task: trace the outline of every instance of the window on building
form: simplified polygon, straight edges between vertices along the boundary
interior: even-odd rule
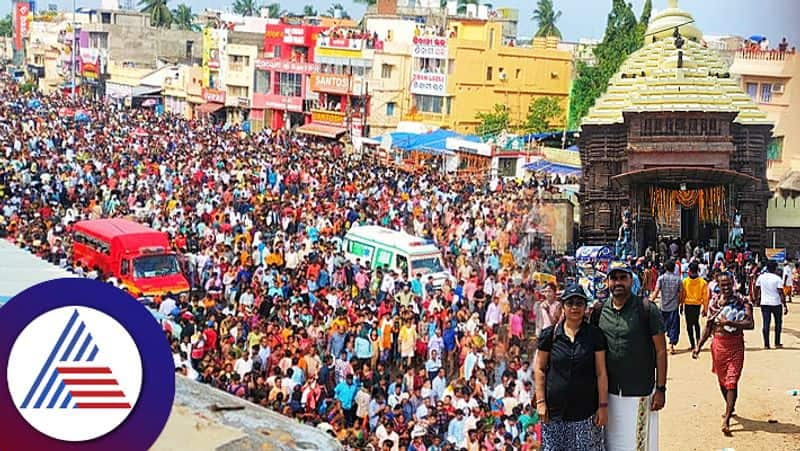
[[[193,52],[193,47],[194,43],[191,39],[186,41],[185,50],[185,58],[189,59],[192,58]]]
[[[493,68],[492,66],[488,66],[486,70],[486,79],[487,81],[491,81],[493,76]]]
[[[382,64],[381,67],[381,78],[384,79],[390,79],[392,75],[392,65],[388,64]]]
[[[493,28],[489,30],[489,35],[488,48],[490,49],[494,48],[493,47],[495,36],[494,29]]]
[[[279,45],[275,45],[273,48],[273,57],[276,58],[280,58],[281,56],[281,48]]]
[[[267,71],[256,71],[255,80],[254,92],[263,94],[267,94],[270,92],[271,84],[271,72]]]
[[[229,68],[233,71],[243,71],[249,64],[249,56],[239,55],[229,55]]]
[[[762,83],[761,86],[761,94],[760,101],[763,103],[769,103],[771,102],[772,94],[772,84],[770,83]]]
[[[752,100],[757,101],[758,88],[758,84],[756,83],[747,83],[746,86],[746,90],[747,94],[751,97]]]
[[[240,97],[245,98],[249,97],[249,88],[242,86],[233,86],[229,85],[227,89],[228,93],[231,97]]]
[[[446,100],[446,114],[449,115],[451,114],[452,101],[452,97],[447,97]]]
[[[767,161],[782,161],[782,154],[784,137],[774,137],[771,141],[767,149]]]
[[[416,108],[419,112],[436,113],[442,113],[443,101],[444,97],[425,95],[414,95],[414,104]]]
[[[389,117],[393,117],[396,105],[396,103],[394,102],[388,102],[386,105],[386,116]]]
[[[518,81],[521,77],[522,71],[521,69],[516,69],[516,74],[515,76]]]
[[[302,74],[284,73],[277,73],[277,82],[274,87],[274,94],[286,96],[298,97],[302,97]]]
[[[90,42],[90,47],[97,49],[108,49],[108,32],[90,32],[89,36]]]
[[[101,23],[106,24],[110,24],[111,22],[111,13],[106,12],[102,12],[104,13],[101,13]]]

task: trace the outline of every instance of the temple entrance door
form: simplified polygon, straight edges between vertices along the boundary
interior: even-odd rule
[[[681,207],[680,220],[680,227],[681,241],[685,243],[686,241],[690,240],[694,243],[697,243],[699,238],[700,228],[698,210],[696,206],[691,208],[685,208]]]

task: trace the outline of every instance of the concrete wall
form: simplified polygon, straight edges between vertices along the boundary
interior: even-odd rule
[[[108,32],[108,52],[109,60],[121,62],[125,61],[149,67],[155,67],[157,59],[174,63],[183,63],[200,62],[202,54],[202,34],[198,32],[147,27],[109,24],[98,24],[94,23],[84,25],[84,30],[91,32]],[[187,40],[192,42],[191,54],[187,55]]]

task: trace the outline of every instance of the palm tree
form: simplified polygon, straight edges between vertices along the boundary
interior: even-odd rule
[[[282,15],[288,14],[286,10],[281,9],[281,5],[278,3],[272,3],[264,6],[267,10],[267,18],[278,18],[284,16]]]
[[[167,0],[140,0],[138,4],[140,7],[142,12],[151,14],[150,15],[151,26],[169,28],[173,20],[171,12],[167,5]]]
[[[12,18],[10,13],[3,17],[0,21],[0,36],[8,36],[8,37],[12,36]]]
[[[196,19],[197,15],[193,13],[191,7],[183,3],[182,2],[176,9],[172,11],[173,18],[175,23],[179,29],[188,30],[192,30],[194,27],[194,20]]]
[[[319,14],[318,13],[317,9],[312,5],[308,4],[304,6],[303,11],[303,15],[307,17],[315,17]]]
[[[330,17],[335,17],[335,11],[338,9],[340,12],[340,18],[345,19],[350,19],[349,13],[345,10],[343,5],[340,3],[336,3],[327,9],[326,14]]]
[[[259,9],[256,0],[235,0],[233,4],[233,9],[234,13],[239,14],[245,16],[254,16],[258,15]]]
[[[561,10],[556,12],[552,0],[539,0],[537,7],[534,11],[532,19],[538,23],[538,30],[535,36],[538,37],[547,37],[554,36],[561,39],[562,35],[556,24],[562,14]]]

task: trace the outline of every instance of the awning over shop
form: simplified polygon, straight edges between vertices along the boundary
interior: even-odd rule
[[[753,182],[759,182],[758,178],[747,174],[728,169],[722,169],[709,167],[683,166],[668,166],[666,167],[658,167],[635,170],[612,177],[611,179],[620,183],[632,185],[654,185],[666,188],[675,188],[684,185],[688,188],[693,189],[698,187],[727,185],[728,184],[742,185]]]
[[[200,104],[195,108],[195,112],[199,114],[212,114],[218,111],[223,108],[224,108],[224,104],[218,103],[209,102],[209,103]]]
[[[334,139],[347,132],[345,128],[331,125],[326,125],[318,123],[309,123],[297,128],[296,131],[298,133]]]
[[[534,172],[543,172],[560,175],[576,176],[581,174],[581,168],[577,167],[554,163],[542,159],[525,165],[524,168],[529,171]]]
[[[158,87],[142,85],[132,87],[131,96],[134,97],[147,96],[159,94],[162,90],[162,88]]]

